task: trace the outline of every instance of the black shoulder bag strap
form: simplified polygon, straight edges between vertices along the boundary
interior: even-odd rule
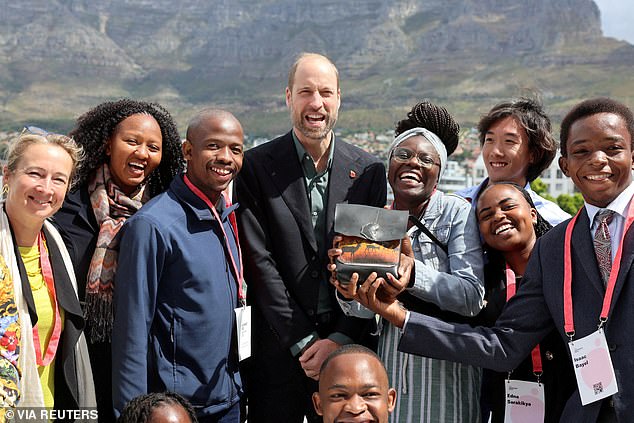
[[[448,249],[447,245],[443,244],[421,221],[411,214],[408,219],[419,229],[426,235],[436,244],[448,255]]]

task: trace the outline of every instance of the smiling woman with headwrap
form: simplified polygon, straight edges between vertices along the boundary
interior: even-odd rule
[[[390,148],[388,180],[394,192],[393,209],[408,210],[428,231],[413,224],[408,231],[415,258],[410,280],[391,278],[385,285],[385,295],[396,296],[410,310],[420,311],[454,321],[477,315],[482,306],[483,296],[482,255],[476,221],[468,203],[460,197],[445,194],[437,190],[438,181],[446,165],[447,157],[457,148],[459,127],[445,109],[428,102],[422,102],[413,107],[406,119],[399,122],[396,129],[397,136]],[[396,351],[401,331],[384,320],[380,330],[379,353],[387,368],[391,386],[397,388],[397,406],[391,417],[391,422],[480,422],[479,397],[481,372],[478,368],[457,363],[409,355]],[[344,312],[360,317],[374,316],[354,302],[340,301]],[[348,298],[358,298],[354,276],[347,288],[333,281],[340,293]],[[337,248],[328,252],[332,256],[342,253]]]

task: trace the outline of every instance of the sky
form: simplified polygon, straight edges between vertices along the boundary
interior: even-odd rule
[[[604,35],[627,41],[634,45],[634,26],[631,22],[634,17],[634,0],[595,0],[601,12],[602,27]]]

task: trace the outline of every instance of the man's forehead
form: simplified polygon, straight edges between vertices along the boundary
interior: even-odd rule
[[[321,380],[326,383],[325,389],[330,389],[332,386],[346,384],[353,379],[367,385],[376,385],[381,384],[383,378],[387,384],[387,376],[379,360],[372,356],[365,354],[355,353],[345,354],[333,358],[328,365]]]
[[[299,88],[303,86],[326,85],[331,85],[335,90],[337,87],[337,74],[336,70],[330,62],[317,58],[306,58],[300,63],[294,76],[293,84],[294,88]]]
[[[209,116],[200,121],[201,122],[189,131],[192,135],[193,141],[214,138],[221,138],[227,135],[234,135],[238,134],[242,135],[242,128],[235,118],[228,116]]]

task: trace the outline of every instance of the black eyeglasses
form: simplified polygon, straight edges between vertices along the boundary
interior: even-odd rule
[[[405,163],[410,161],[415,155],[419,163],[423,168],[430,169],[435,165],[440,167],[440,163],[435,162],[433,158],[428,155],[424,153],[419,153],[417,154],[413,151],[407,148],[403,147],[398,147],[393,150],[392,157],[396,162]]]

